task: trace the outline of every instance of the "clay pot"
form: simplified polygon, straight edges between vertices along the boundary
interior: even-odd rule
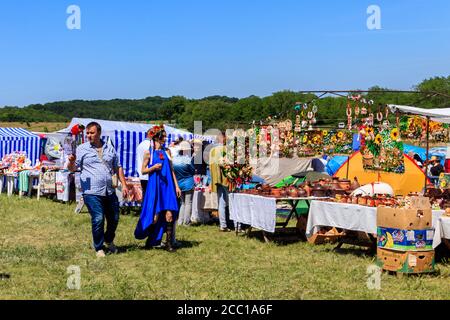
[[[367,198],[365,197],[360,197],[358,200],[358,204],[361,205],[365,206],[366,204],[367,206]]]
[[[298,196],[298,192],[296,188],[295,187],[291,187],[288,192],[288,196],[293,198],[297,198]]]
[[[333,190],[341,189],[340,186],[340,185],[339,181],[332,180],[334,181],[332,183],[331,181],[330,188]]]
[[[352,198],[352,204],[358,204],[359,200],[358,202],[359,198],[355,196]]]
[[[375,200],[372,198],[368,198],[367,201],[367,205],[370,207],[375,207]]]
[[[307,198],[308,197],[310,197],[312,192],[312,189],[310,185],[308,184],[306,184],[303,189],[305,190]]]
[[[357,178],[358,177],[355,177],[351,185],[351,189],[355,190],[360,187],[360,184]]]
[[[281,189],[277,188],[273,188],[271,191],[271,195],[277,197],[281,197]]]
[[[315,188],[317,189],[313,189],[311,194],[312,194],[313,197],[325,197],[326,193],[326,190],[325,190],[321,188]]]
[[[287,197],[287,192],[285,188],[283,188],[282,190],[281,188],[280,195],[282,197]]]
[[[304,189],[300,188],[298,190],[298,197],[306,197],[307,195],[307,193]]]
[[[363,155],[363,164],[366,166],[373,166],[374,162],[374,156],[371,154],[366,154],[368,155]]]
[[[345,190],[350,190],[351,186],[351,181],[346,179],[342,179],[344,180],[340,180],[339,183],[340,188],[344,189]]]

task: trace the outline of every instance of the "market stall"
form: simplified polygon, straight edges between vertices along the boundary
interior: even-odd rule
[[[31,197],[31,193],[34,188],[38,189],[38,196],[39,198],[40,174],[40,163],[38,162],[34,165],[32,165],[32,161],[27,157],[27,153],[23,151],[15,151],[0,158],[0,193],[2,193],[5,184],[7,188],[7,195],[10,196],[17,190],[20,196],[27,192]]]
[[[309,213],[306,231],[306,235],[310,237],[317,233],[323,227],[333,227],[348,230],[366,233],[372,235],[376,238],[377,234],[377,207],[373,206],[361,205],[349,203],[342,203],[322,201],[312,201]],[[436,231],[433,242],[433,248],[436,248],[441,242],[441,238],[448,238],[450,235],[448,227],[448,219],[445,215],[445,210],[432,210],[432,226]]]

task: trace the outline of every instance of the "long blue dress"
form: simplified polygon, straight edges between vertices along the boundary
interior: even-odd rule
[[[149,160],[149,168],[156,164],[162,163],[162,170],[154,172],[150,174],[146,192],[143,203],[140,218],[135,230],[135,238],[141,240],[149,237],[149,244],[153,246],[161,245],[160,244],[167,227],[167,223],[164,215],[167,210],[172,212],[174,221],[177,219],[179,210],[177,199],[175,186],[170,166],[170,160],[165,150],[155,150],[149,149],[153,154],[151,164]],[[158,219],[158,221],[153,227],[154,216],[163,212]]]

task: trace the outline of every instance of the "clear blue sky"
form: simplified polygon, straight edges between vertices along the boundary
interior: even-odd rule
[[[196,98],[212,95],[224,95],[242,97],[253,94],[265,97],[278,90],[349,89],[363,89],[376,85],[400,89],[408,89],[425,78],[450,75],[450,0],[363,0],[317,1],[289,0],[268,1],[258,0],[1,0],[0,6],[0,105],[22,105],[77,99],[141,98],[156,95],[166,96],[179,95]],[[382,31],[369,31],[366,26],[367,8],[371,4],[380,5],[382,12]],[[81,30],[70,31],[66,28],[67,6],[75,4],[81,8]]]

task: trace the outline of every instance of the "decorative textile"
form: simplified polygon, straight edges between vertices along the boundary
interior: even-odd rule
[[[56,172],[45,172],[43,175],[41,183],[41,192],[44,194],[56,194]]]
[[[56,173],[56,188],[57,200],[65,202],[69,202],[70,186],[69,180],[70,172],[61,172],[61,171]]]
[[[22,192],[28,192],[29,186],[29,176],[31,171],[27,170],[26,170],[19,173],[19,191]]]

